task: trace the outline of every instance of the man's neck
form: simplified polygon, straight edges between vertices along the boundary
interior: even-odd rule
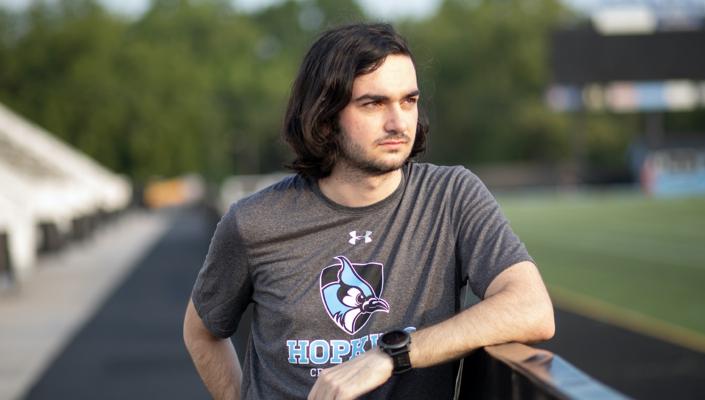
[[[401,182],[403,174],[402,170],[398,169],[383,175],[367,175],[359,173],[353,173],[334,168],[330,176],[319,180],[318,184],[321,191],[327,198],[338,204],[349,207],[362,207],[374,204],[388,197],[397,189]]]

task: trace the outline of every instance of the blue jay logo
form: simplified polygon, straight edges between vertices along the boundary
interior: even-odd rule
[[[357,333],[368,321],[372,313],[379,311],[389,313],[389,304],[380,297],[383,289],[383,265],[379,263],[353,264],[344,256],[336,257],[339,263],[327,267],[323,269],[320,276],[321,294],[326,311],[331,319],[342,329],[350,335]]]

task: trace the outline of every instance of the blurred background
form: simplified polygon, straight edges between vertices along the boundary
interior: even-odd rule
[[[180,342],[182,313],[217,219],[231,202],[280,178],[291,155],[280,137],[284,107],[301,58],[318,33],[338,23],[389,20],[406,36],[416,57],[422,100],[431,122],[430,143],[422,161],[468,167],[487,183],[540,267],[559,312],[557,338],[543,345],[608,385],[636,398],[696,398],[705,392],[705,64],[705,0],[425,0],[403,1],[341,0],[54,0],[0,0],[0,398],[202,398],[206,396]]]

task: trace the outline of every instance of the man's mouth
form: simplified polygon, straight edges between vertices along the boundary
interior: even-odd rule
[[[389,138],[378,141],[377,145],[384,146],[395,146],[402,145],[408,143],[409,139],[405,137],[401,138]]]

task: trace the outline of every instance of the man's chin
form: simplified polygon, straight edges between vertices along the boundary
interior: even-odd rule
[[[349,154],[343,154],[341,160],[349,171],[356,171],[364,175],[371,176],[381,176],[398,170],[404,166],[409,159],[409,152],[401,151],[396,151],[373,155],[371,154],[366,157],[350,157]]]
[[[383,163],[371,163],[364,165],[359,166],[361,171],[373,176],[378,176],[387,174],[398,170],[403,167],[408,160],[408,158],[403,160],[391,162]]]

